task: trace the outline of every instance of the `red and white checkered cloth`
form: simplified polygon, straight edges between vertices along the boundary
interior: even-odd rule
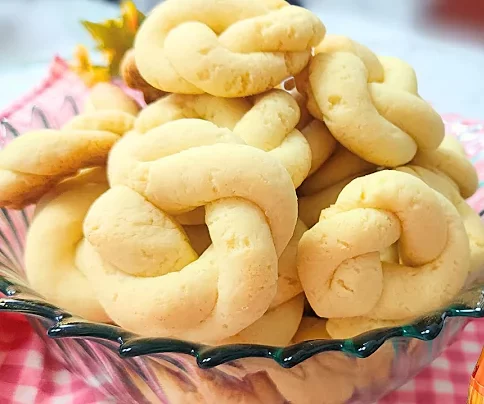
[[[23,315],[0,313],[0,404],[84,404],[113,402],[112,398],[105,396],[97,390],[93,383],[88,384],[69,372],[55,359],[50,355],[41,339],[34,332]],[[470,377],[484,343],[484,320],[475,320],[468,324],[458,340],[427,368],[416,377],[398,390],[379,401],[380,404],[413,404],[417,403],[434,404],[461,404],[466,402]],[[7,118],[22,132],[31,127],[31,111],[33,105],[49,106],[48,111],[61,111],[65,94],[69,94],[77,100],[82,100],[86,94],[86,89],[81,81],[69,71],[66,62],[57,57],[52,64],[48,78],[30,94],[11,106],[8,110],[0,114],[0,118]],[[466,147],[480,173],[480,179],[484,182],[484,130],[481,135],[472,137]],[[484,207],[484,191],[481,191],[469,201],[475,207]],[[447,122],[459,122],[465,124],[475,124],[479,122],[464,122],[460,117],[449,115],[444,117]],[[57,115],[47,114],[50,119],[64,119]]]

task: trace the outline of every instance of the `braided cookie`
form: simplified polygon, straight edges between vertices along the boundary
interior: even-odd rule
[[[12,208],[22,208],[37,201],[43,195],[63,179],[74,174],[81,169],[85,168],[105,165],[108,154],[114,144],[123,134],[132,129],[136,117],[114,106],[127,109],[125,103],[118,105],[100,102],[101,96],[105,97],[107,93],[101,91],[102,87],[97,87],[90,98],[91,112],[87,112],[75,117],[60,130],[45,129],[29,132],[15,139],[0,151],[0,206]],[[108,95],[109,101],[119,100]]]
[[[137,102],[126,94],[121,88],[109,83],[99,83],[92,88],[84,104],[84,111],[85,113],[103,110],[111,110],[122,111],[131,115],[136,116],[140,109],[140,107]]]
[[[311,151],[308,143],[304,136],[296,129],[300,116],[300,111],[296,101],[283,90],[273,90],[250,99],[226,99],[212,96],[207,94],[199,95],[186,95],[172,94],[152,104],[141,112],[135,124],[135,130],[141,134],[153,128],[171,121],[186,118],[197,118],[207,120],[221,127],[225,127],[231,130],[247,144],[268,152],[276,157],[286,168],[290,174],[295,187],[299,186],[309,173],[311,162]]]
[[[466,156],[465,150],[459,142],[454,136],[447,135],[437,150],[433,151],[419,151],[413,159],[412,164],[434,170],[440,171],[450,178],[459,188],[462,197],[467,198],[471,196],[477,191],[479,184],[478,176],[476,170]]]
[[[299,215],[308,227],[314,225],[318,220],[321,210],[329,206],[335,202],[338,194],[351,180],[359,176],[375,171],[376,167],[372,164],[362,159],[337,143],[323,122],[314,119],[301,130],[310,145],[312,155],[312,163],[309,175],[298,189],[299,199]]]
[[[237,334],[217,343],[218,344],[258,344],[276,346],[284,346],[288,345],[298,329],[303,314],[304,304],[304,296],[302,293],[292,299],[270,310],[251,325]]]
[[[132,49],[127,52],[123,58],[120,68],[120,72],[124,82],[129,87],[133,89],[141,91],[143,94],[144,99],[147,104],[149,104],[157,100],[163,96],[166,93],[153,87],[145,81],[139,72],[135,62],[134,50]]]
[[[402,171],[415,176],[421,179],[428,185],[443,195],[455,206],[461,217],[463,222],[469,239],[471,256],[470,259],[470,272],[473,273],[483,269],[484,257],[484,226],[478,213],[471,208],[466,202],[461,195],[458,188],[452,180],[444,174],[440,172],[435,172],[422,167],[411,165],[408,165],[397,168],[398,171]]]
[[[319,169],[307,178],[298,190],[300,196],[299,201],[299,213],[302,220],[309,226],[314,225],[318,220],[321,210],[328,207],[335,202],[338,195],[345,186],[355,178],[376,171],[376,166],[362,159],[339,144],[337,144],[331,156],[321,165]],[[325,124],[315,120],[311,126],[317,122],[317,126]],[[302,132],[307,136],[307,129]]]
[[[320,221],[301,238],[298,255],[298,269],[301,283],[312,308],[321,317],[334,318],[362,316],[382,320],[397,320],[410,318],[438,308],[450,300],[463,287],[469,268],[469,241],[461,219],[453,205],[444,197],[417,178],[402,172],[385,170],[356,179],[346,186],[339,195],[335,205],[322,211]],[[380,251],[391,246],[399,240],[401,264],[381,262]]]
[[[283,253],[280,257],[278,263],[278,273],[277,292],[267,312],[258,320],[238,334],[217,343],[218,344],[247,343],[252,343],[277,346],[285,346],[291,341],[299,326],[303,313],[305,301],[301,284],[298,277],[296,260],[298,245],[300,240],[304,233],[308,230],[302,221],[298,220],[293,236]],[[199,226],[187,226],[187,228],[194,227]]]
[[[295,127],[300,130],[307,126],[313,119],[307,108],[307,99],[298,89],[296,85],[296,81],[294,77],[291,77],[280,84],[277,88],[281,89],[285,91],[291,95],[296,101],[299,107],[300,111],[300,119],[298,125]]]
[[[382,82],[384,79],[384,74],[383,67],[375,54],[365,46],[344,36],[338,35],[332,35],[330,34],[325,36],[325,39],[313,49],[313,54],[325,53],[326,54],[338,52],[349,52],[359,57],[367,69],[369,82]],[[318,120],[323,121],[324,115],[316,102],[309,81],[309,65],[302,72],[295,77],[295,81],[296,87],[301,94],[306,94],[306,105],[309,112]]]
[[[290,94],[299,106],[300,114],[299,122],[296,126],[303,134],[309,144],[311,152],[311,167],[308,175],[312,176],[333,153],[337,145],[336,141],[322,121],[313,119],[307,108],[307,98],[300,93],[297,89],[295,79],[291,78],[282,83],[280,87],[289,94]]]
[[[421,167],[412,165],[401,166],[395,169],[410,174],[422,180],[428,185],[446,197],[455,206],[461,217],[469,239],[470,247],[470,266],[471,278],[481,270],[484,259],[484,228],[479,216],[465,201],[460,194],[456,185],[447,177],[441,173],[437,173]],[[411,319],[400,320],[396,321],[388,320],[379,320],[362,317],[355,318],[333,318],[327,321],[327,330],[332,338],[349,338],[370,330],[383,327],[391,327],[404,324],[409,323]],[[394,258],[387,261],[397,262]]]
[[[380,166],[393,167],[410,162],[418,150],[436,150],[444,136],[444,126],[441,118],[430,106],[418,96],[415,74],[411,67],[399,59],[387,57],[369,57],[371,51],[366,49],[364,58],[360,59],[362,46],[354,42],[355,48],[349,51],[345,46],[340,51],[337,46],[329,46],[334,40],[329,36],[321,45],[322,49],[327,49],[327,53],[318,53],[310,63],[309,76],[310,93],[318,107],[324,121],[335,138],[344,146],[363,159]],[[376,73],[373,71],[378,64],[377,59],[383,70],[383,80],[371,82],[380,77],[379,68]]]
[[[309,226],[314,225],[318,220],[321,210],[329,206],[336,201],[336,197],[346,184],[358,176],[366,174],[375,170],[375,166],[352,153],[339,144],[322,121],[312,118],[306,107],[306,99],[297,89],[294,85],[294,79],[285,81],[282,86],[296,101],[300,107],[301,117],[298,127],[308,142],[311,152],[312,159],[308,177],[298,189],[299,199],[299,213],[302,220]]]
[[[236,335],[222,341],[209,341],[210,344],[253,343],[283,346],[288,344],[297,330],[302,316],[304,304],[304,298],[297,271],[296,260],[298,244],[307,228],[302,221],[298,220],[292,237],[278,261],[278,271],[277,292],[267,312],[257,321]],[[198,255],[202,255],[211,244],[210,234],[207,225],[191,225],[184,228],[192,246]]]
[[[297,217],[297,202],[294,187],[286,170],[269,154],[244,144],[229,130],[199,119],[184,119],[162,125],[142,135],[134,133],[126,135],[112,150],[108,166],[108,175],[111,188],[93,204],[84,222],[84,231],[87,241],[82,244],[79,262],[88,279],[95,281],[100,300],[107,313],[122,327],[144,335],[174,336],[191,340],[216,341],[235,335],[259,319],[268,309],[276,294],[277,282],[277,262],[293,235]],[[204,205],[206,221],[213,244],[198,258],[181,227],[172,217]]]
[[[322,210],[328,208],[336,202],[339,195],[344,188],[352,181],[362,175],[368,174],[368,172],[364,172],[359,174],[348,177],[312,195],[299,197],[298,202],[298,209],[300,218],[309,228],[316,224],[319,220]]]
[[[109,188],[104,169],[100,168],[86,170],[75,177],[63,181],[41,199],[36,207],[35,215],[28,232],[26,242],[25,260],[26,272],[30,285],[51,303],[56,305],[92,321],[109,321],[108,317],[96,298],[91,285],[84,275],[79,271],[76,262],[77,245],[83,237],[82,224],[87,211],[94,200]]]
[[[207,93],[223,97],[241,97],[261,93],[276,86],[285,79],[300,72],[308,63],[312,47],[321,42],[325,34],[325,27],[315,15],[304,8],[293,6],[282,0],[227,0],[222,2],[215,0],[167,0],[154,9],[143,23],[137,34],[134,47],[137,66],[144,79],[154,87],[170,93],[193,94]]]
[[[300,294],[303,290],[299,280],[296,261],[297,251],[299,242],[302,236],[308,229],[306,225],[300,220],[298,220],[292,237],[278,261],[278,277],[277,292],[271,304],[269,309],[273,309]],[[212,242],[210,238],[209,230],[206,225],[185,225],[183,227],[193,248],[198,255],[202,255],[210,246]]]
[[[283,89],[291,95],[298,104],[301,118],[297,126],[306,138],[310,146],[312,157],[311,168],[307,178],[299,189],[299,193],[305,196],[312,195],[337,182],[354,175],[369,171],[374,165],[366,161],[351,153],[346,149],[338,144],[337,140],[333,136],[324,123],[322,119],[313,118],[308,109],[308,98],[303,95],[296,86],[296,80],[293,78],[285,81],[282,85]]]

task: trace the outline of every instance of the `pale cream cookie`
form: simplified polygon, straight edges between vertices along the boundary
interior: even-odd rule
[[[414,165],[406,165],[396,168],[396,170],[410,174],[424,181],[425,183],[444,196],[455,206],[461,217],[469,239],[470,247],[470,262],[469,269],[471,278],[477,273],[483,269],[484,259],[484,226],[479,216],[465,201],[459,193],[459,189],[451,179],[441,172],[436,172]],[[401,320],[380,320],[367,317],[350,317],[348,318],[330,318],[325,325],[328,334],[333,338],[349,338],[377,328],[392,327],[410,323],[415,317]],[[397,263],[399,262],[399,256],[394,244],[393,248],[379,254],[382,261]],[[324,322],[320,321],[317,326],[323,327]],[[300,330],[306,332],[306,327],[302,327]],[[311,328],[307,327],[309,333]]]
[[[144,134],[129,134],[116,144],[111,153],[108,166],[108,176],[111,188],[93,203],[84,223],[85,242],[79,247],[78,262],[84,274],[95,283],[100,302],[113,320],[124,328],[143,335],[166,336],[202,341],[218,341],[236,334],[251,325],[265,314],[277,294],[278,260],[293,236],[297,218],[297,202],[293,184],[286,170],[269,154],[245,144],[229,130],[200,119],[183,119],[164,124]],[[199,257],[191,246],[188,237],[174,217],[204,205],[206,221],[213,244]]]
[[[302,236],[308,228],[302,221],[298,220],[292,237],[278,261],[278,271],[277,292],[267,312],[257,321],[236,335],[221,341],[211,341],[207,343],[214,344],[245,343],[284,346],[290,342],[299,325],[303,313],[304,303],[304,297],[298,276],[296,262],[297,251],[299,242]],[[199,256],[203,253],[212,243],[207,225],[188,225],[183,227],[192,246]]]
[[[312,117],[307,109],[306,98],[295,88],[295,80],[287,81],[281,85],[296,101],[300,107],[302,120],[299,122],[298,126],[309,144],[311,152],[311,167],[307,177],[298,189],[300,218],[310,227],[317,222],[321,210],[329,206],[336,201],[336,197],[344,186],[356,177],[375,171],[377,167],[352,153],[337,142],[328,129],[324,122]]]
[[[95,87],[86,101],[89,110],[73,118],[59,130],[49,129],[30,131],[16,138],[0,151],[0,206],[12,208],[22,208],[37,201],[61,180],[76,173],[81,169],[105,165],[108,154],[115,142],[133,127],[135,119],[133,115],[136,111],[132,100],[117,87],[106,84]]]
[[[315,117],[324,120],[331,133],[342,145],[361,158],[378,166],[393,167],[407,163],[413,158],[418,150],[436,150],[444,136],[444,125],[442,120],[429,104],[420,98],[417,92],[417,84],[414,71],[408,64],[396,58],[373,56],[370,50],[351,40],[338,37],[327,36],[318,49],[323,52],[315,55],[309,66],[308,81],[302,79],[302,86],[310,89],[307,93],[311,102],[308,107]]]
[[[132,98],[125,93],[122,89],[115,85],[110,83],[97,83],[90,91],[84,103],[84,112],[92,112],[104,110],[113,110],[120,111],[136,116],[140,110],[139,104]]]
[[[260,93],[275,87],[285,79],[300,72],[308,63],[312,47],[321,42],[325,34],[325,27],[317,17],[307,9],[290,5],[284,0],[229,0],[221,2],[214,0],[166,0],[152,11],[138,31],[134,45],[136,64],[143,78],[154,87],[170,93],[197,94],[207,93],[223,97],[241,97]]]
[[[465,198],[472,196],[478,189],[479,183],[477,171],[467,157],[464,149],[456,137],[451,135],[447,135],[437,150],[431,151],[419,151],[412,161],[412,164],[433,170],[437,170],[443,173],[451,179],[458,187],[462,196]]]
[[[41,199],[37,205],[34,218],[29,228],[26,241],[25,262],[27,278],[31,287],[46,298],[48,302],[91,321],[110,321],[97,299],[90,281],[79,271],[76,261],[77,244],[83,239],[83,221],[87,211],[95,199],[108,189],[106,174],[104,169],[96,168],[83,171],[77,176],[61,182]]]
[[[438,308],[449,301],[462,289],[469,270],[470,258],[469,241],[462,220],[454,206],[443,196],[412,175],[396,171],[386,170],[352,180],[340,193],[335,205],[322,211],[319,222],[301,238],[298,255],[298,271],[303,288],[312,307],[319,316],[329,318],[354,317],[362,316],[382,320],[397,320],[410,318]],[[381,262],[380,251],[393,245],[399,241],[401,263]]]
[[[296,129],[300,116],[300,112],[297,102],[283,90],[275,89],[251,98],[226,99],[206,94],[198,95],[189,95],[171,94],[150,105],[141,112],[135,123],[135,130],[141,134],[151,129],[168,122],[185,118],[197,118],[210,121],[220,127],[225,127],[231,130],[247,144],[256,147],[273,155],[285,166],[294,182],[294,186],[298,187],[307,176],[311,166],[311,149],[304,135]]]
[[[484,225],[478,213],[464,200],[459,191],[459,188],[452,179],[448,177],[442,172],[437,172],[415,165],[406,165],[396,169],[413,175],[419,178],[435,190],[439,192],[444,196],[455,206],[461,217],[463,222],[469,239],[471,256],[470,257],[470,265],[469,269],[471,273],[476,273],[484,269]]]
[[[268,310],[261,318],[239,333],[225,340],[216,342],[216,344],[246,343],[279,346],[285,346],[290,343],[299,326],[303,313],[305,301],[302,287],[298,277],[296,261],[298,245],[301,238],[307,229],[305,225],[302,221],[298,220],[293,236],[278,261],[278,273],[277,292]],[[186,228],[200,226],[186,226]]]

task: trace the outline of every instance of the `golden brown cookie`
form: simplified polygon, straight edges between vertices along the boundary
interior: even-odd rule
[[[144,80],[139,71],[136,65],[134,53],[134,49],[130,49],[125,55],[122,61],[120,68],[121,76],[126,85],[131,88],[142,92],[146,103],[149,104],[157,100],[166,94],[165,92],[157,89],[153,87]]]

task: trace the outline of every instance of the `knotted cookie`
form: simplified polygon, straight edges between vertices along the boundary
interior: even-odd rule
[[[161,125],[142,135],[134,133],[126,135],[112,150],[108,166],[110,189],[94,202],[84,221],[85,241],[79,246],[78,265],[96,288],[100,302],[110,317],[120,326],[144,335],[173,336],[193,340],[216,341],[235,335],[256,321],[268,310],[276,293],[278,273],[277,261],[293,235],[297,217],[297,202],[293,184],[286,170],[270,155],[253,147],[245,145],[229,130],[199,119],[184,119]],[[199,258],[181,227],[172,216],[191,210],[205,205],[206,221],[213,244]]]
[[[297,126],[308,142],[311,152],[311,167],[307,177],[298,189],[299,201],[299,216],[309,226],[313,226],[318,220],[321,210],[328,207],[335,202],[338,194],[350,181],[359,176],[375,171],[377,167],[354,154],[340,144],[333,136],[325,124],[321,120],[312,117],[308,110],[308,99],[296,88],[296,81],[292,79],[284,82],[281,87],[290,94],[299,105],[301,118]]]
[[[440,307],[445,304],[460,291],[466,279],[469,267],[470,254],[469,241],[462,221],[454,206],[443,196],[412,175],[396,171],[385,170],[356,179],[346,186],[339,195],[335,205],[322,211],[320,221],[301,238],[298,255],[298,272],[307,298],[318,316],[329,318],[328,328],[332,318],[364,317],[379,320],[397,320],[408,319]],[[380,251],[393,245],[398,241],[401,263],[380,262]]]
[[[86,102],[86,112],[73,118],[59,130],[50,129],[34,130],[16,138],[0,151],[0,207],[21,208],[33,203],[62,180],[85,168],[105,165],[109,151],[117,140],[133,127],[135,119],[133,114],[137,112],[132,100],[118,88],[103,83],[101,87],[95,88]]]
[[[134,47],[136,64],[143,78],[152,86],[169,93],[193,94],[206,93],[223,97],[242,97],[260,93],[275,87],[285,79],[300,72],[309,62],[312,47],[321,42],[325,34],[325,27],[315,15],[304,8],[293,6],[282,0],[227,0],[222,2],[215,0],[167,0],[154,9],[143,23],[137,34]]]
[[[453,180],[442,172],[437,172],[415,165],[408,165],[396,168],[396,170],[405,172],[419,178],[432,188],[444,196],[454,205],[461,217],[469,239],[470,247],[470,264],[469,269],[470,273],[477,274],[482,268],[482,264],[484,261],[484,227],[478,213],[472,209],[461,195],[458,187]]]
[[[307,176],[311,166],[311,151],[307,140],[296,127],[300,118],[300,111],[297,102],[288,94],[281,90],[274,89],[261,95],[249,98],[226,99],[205,94],[201,95],[186,95],[172,94],[153,103],[142,111],[136,121],[134,127],[137,132],[142,133],[167,122],[185,118],[195,118],[207,120],[217,125],[231,130],[247,144],[268,152],[276,157],[287,169],[293,180],[294,186],[298,187]]]
[[[90,206],[108,187],[105,168],[97,168],[84,170],[75,177],[62,181],[43,197],[38,203],[35,210],[35,215],[30,225],[26,240],[25,263],[27,277],[32,288],[44,296],[49,302],[83,317],[88,320],[102,322],[110,320],[96,297],[93,287],[83,274],[79,271],[76,259],[78,244],[83,238],[83,220]]]
[[[407,163],[412,160],[418,150],[436,150],[444,136],[444,126],[442,120],[432,107],[418,96],[416,78],[413,69],[400,59],[389,57],[376,57],[362,45],[348,39],[328,35],[318,47],[317,52],[309,67],[308,85],[310,102],[307,106],[315,116],[324,121],[332,134],[342,145],[361,158],[378,166],[393,167]]]
[[[457,186],[463,198],[467,198],[473,195],[478,188],[478,178],[476,170],[468,159],[462,146],[454,136],[447,135],[444,139],[438,149],[433,151],[419,151],[412,161],[412,164],[427,168],[434,171],[441,172],[453,181]]]
[[[478,185],[475,171],[456,139],[444,136],[442,119],[419,97],[415,73],[409,64],[395,58],[378,56],[366,47],[346,37],[326,35],[324,26],[313,13],[280,0],[166,0],[145,19],[135,39],[134,48],[126,54],[121,69],[127,85],[142,91],[148,104],[144,109],[113,84],[98,84],[86,99],[85,110],[59,130],[35,131],[16,139],[0,153],[0,206],[18,207],[37,202],[25,253],[27,275],[32,287],[56,305],[92,321],[109,322],[145,337],[168,337],[214,345],[249,343],[282,346],[314,338],[346,338],[376,328],[410,323],[418,316],[446,305],[458,294],[467,280],[477,277],[484,259],[484,227],[464,199],[474,193]],[[372,383],[386,383],[394,353],[384,353],[384,359],[353,370],[361,378],[342,390],[339,379],[328,396],[342,401]],[[286,393],[294,388],[287,384],[284,396],[310,401],[319,398],[323,384],[308,395]],[[318,365],[329,374],[348,368],[347,364],[326,360]],[[271,367],[272,376],[284,379]]]
[[[277,292],[266,313],[251,325],[237,334],[233,336],[220,341],[210,341],[211,344],[252,343],[280,346],[284,346],[290,343],[299,326],[302,317],[305,301],[297,270],[296,261],[298,245],[302,236],[308,229],[301,220],[298,220],[292,237],[278,261],[278,269]],[[184,227],[192,246],[198,255],[202,255],[211,244],[209,231],[206,225],[188,225]]]

